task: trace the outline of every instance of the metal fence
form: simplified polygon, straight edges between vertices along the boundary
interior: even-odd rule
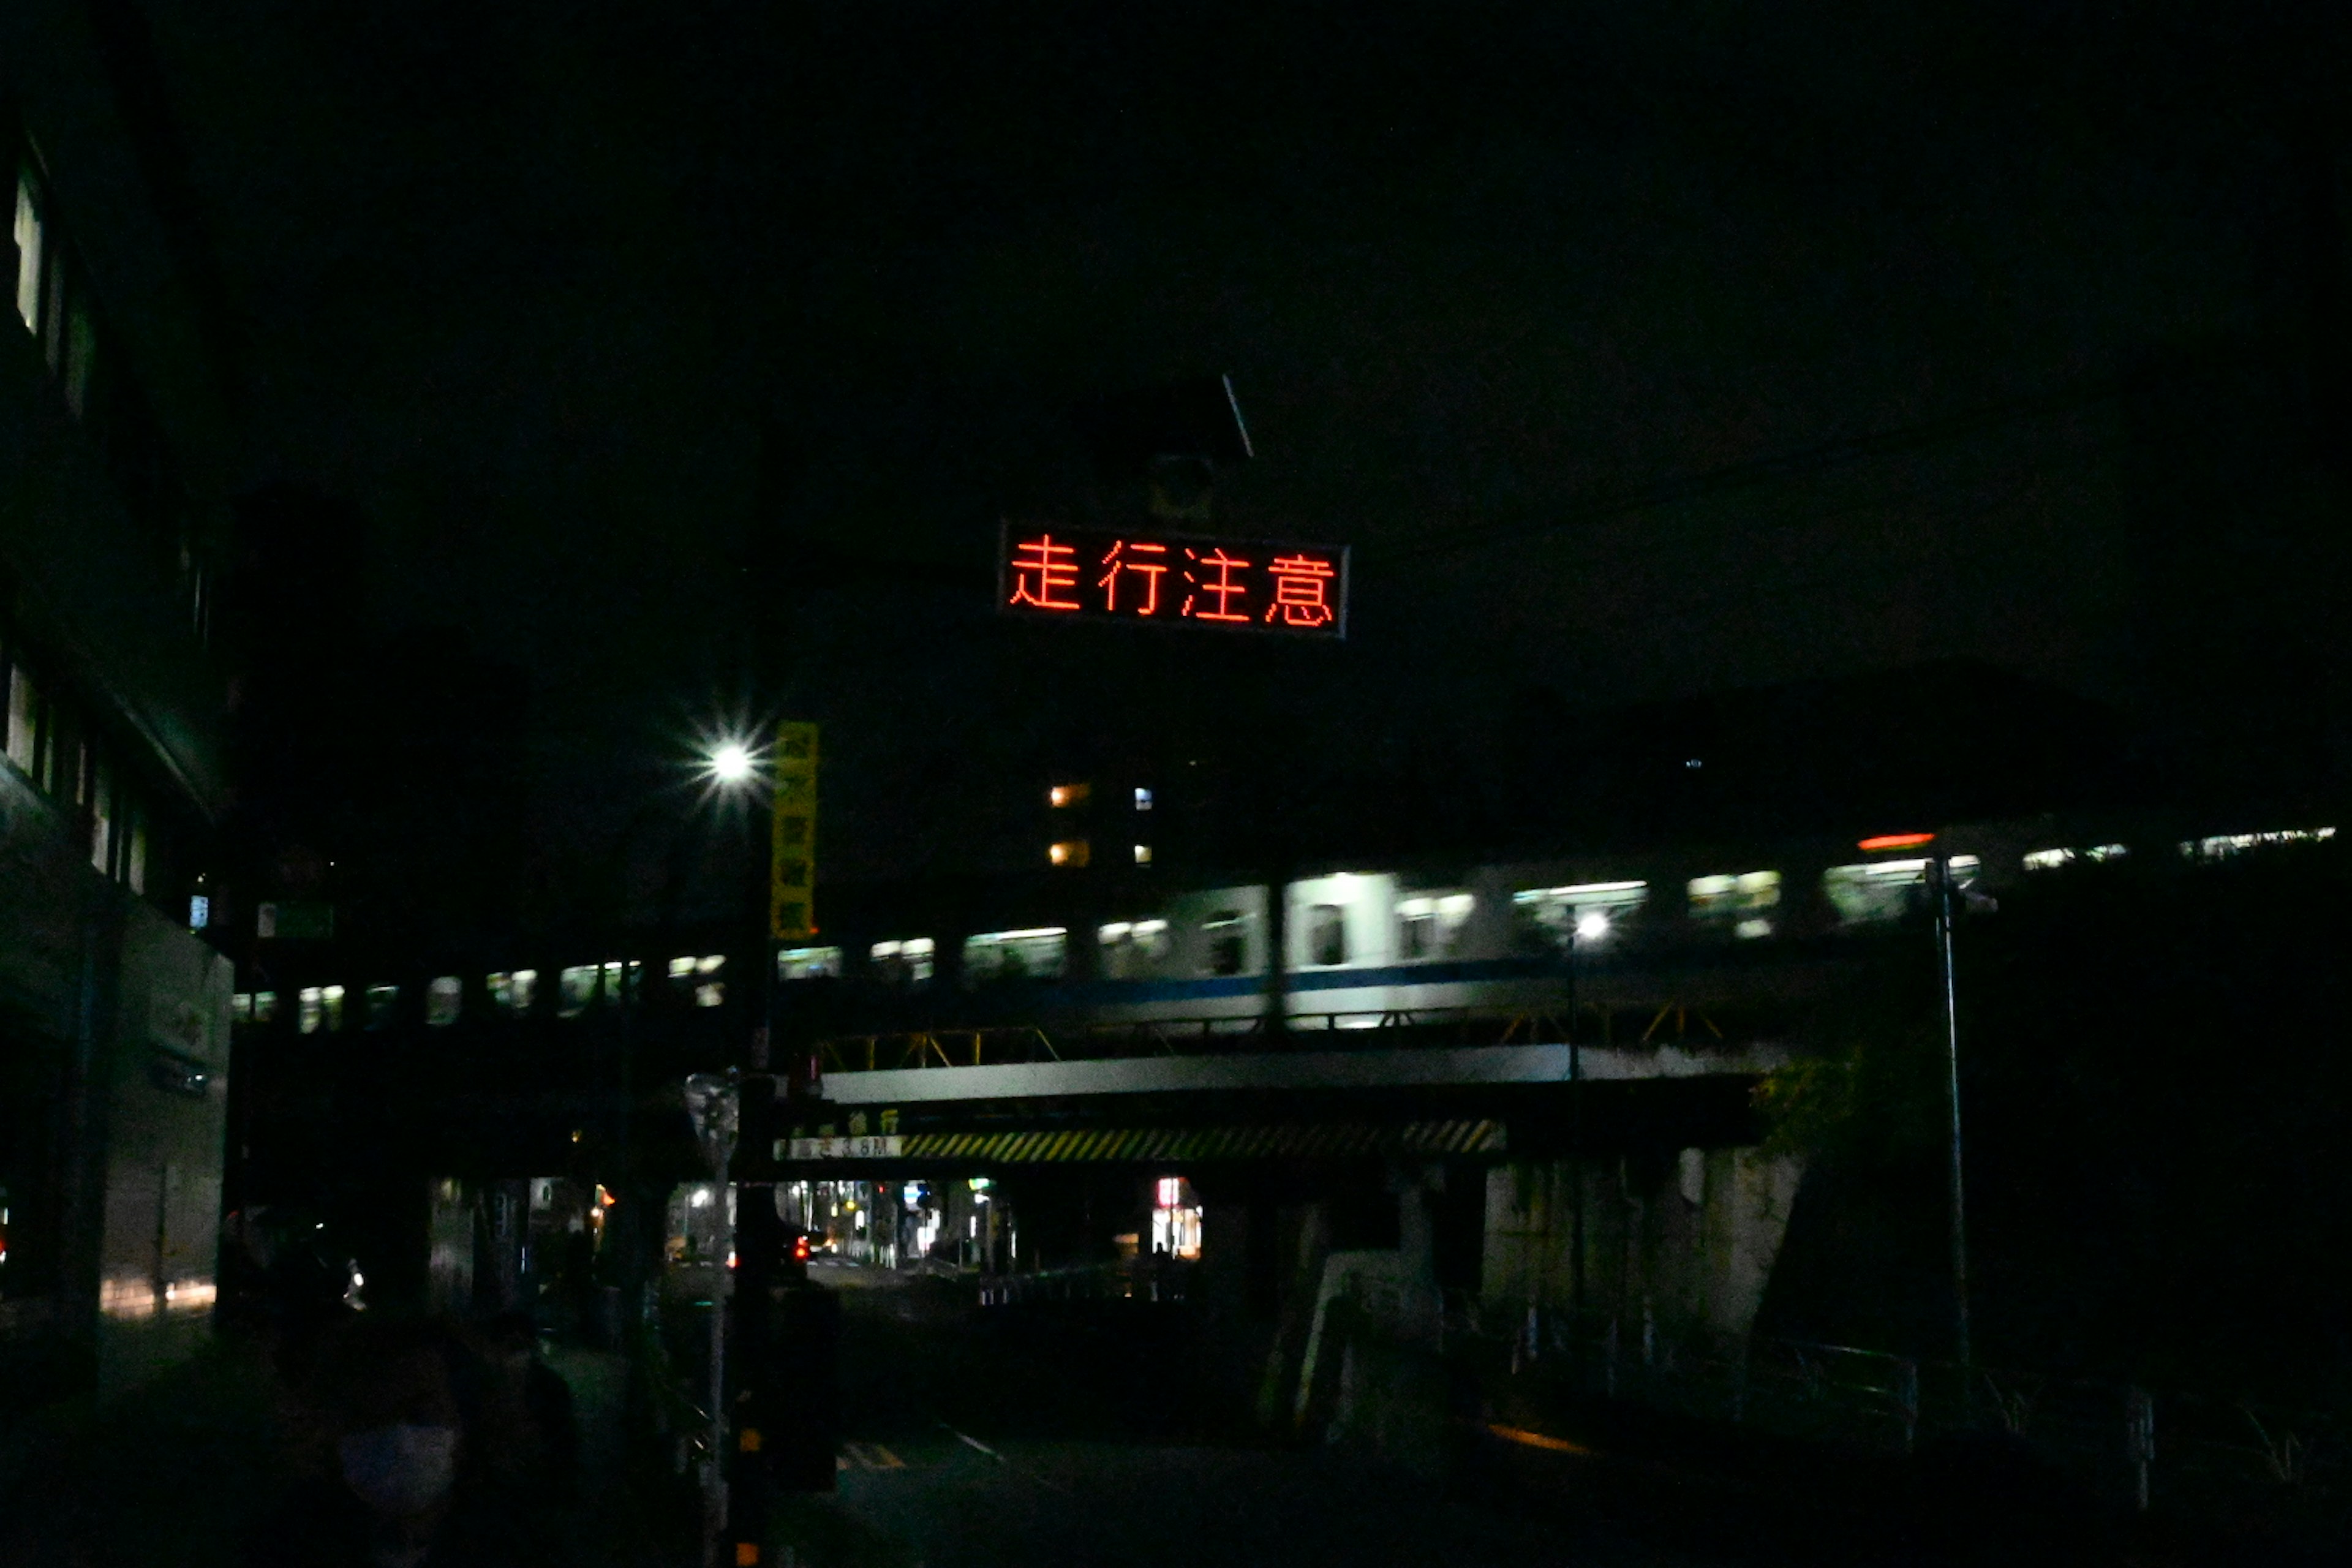
[[[1465,1307],[1453,1313],[1452,1331],[1467,1336],[1503,1373],[1701,1419],[1735,1424],[1801,1439],[1892,1453],[1909,1453],[1938,1435],[2003,1432],[2097,1495],[2144,1510],[2158,1504],[2206,1514],[2256,1507],[2329,1517],[2352,1514],[2352,1427],[2341,1415],[2017,1370],[1970,1367],[1854,1347],[1759,1337],[1735,1349],[1668,1339],[1649,1320],[1534,1307],[1503,1317]]]
[[[840,1037],[821,1041],[814,1047],[821,1071],[845,1072],[1146,1057],[1173,1057],[1245,1048],[1267,1032],[1262,1015],[1224,1017],[1191,1017],[1108,1023],[927,1028]],[[1549,1010],[1442,1007],[1423,1009],[1292,1014],[1284,1022],[1294,1046],[1311,1040],[1317,1047],[1481,1046],[1559,1043],[1565,1037],[1560,1017]]]

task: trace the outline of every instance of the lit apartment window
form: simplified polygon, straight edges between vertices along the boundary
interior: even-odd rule
[[[884,984],[902,986],[927,983],[932,978],[935,968],[935,943],[932,938],[922,937],[879,942],[871,944],[868,957]]]
[[[843,968],[843,950],[836,946],[783,948],[777,952],[777,976],[780,981],[795,981],[840,977]]]
[[[1087,839],[1057,841],[1049,847],[1048,855],[1049,862],[1055,867],[1085,868],[1090,861],[1090,847]]]
[[[1401,956],[1407,961],[1423,961],[1452,956],[1458,949],[1461,934],[1475,906],[1474,895],[1465,892],[1436,895],[1418,895],[1401,900],[1397,905]]]
[[[1086,804],[1090,799],[1091,786],[1088,783],[1080,782],[1053,785],[1048,792],[1049,805],[1057,809]]]
[[[1153,792],[1150,787],[1138,786],[1133,791],[1134,809],[1139,812],[1153,810],[1154,800]]]
[[[461,1014],[463,993],[462,979],[456,975],[446,975],[434,978],[428,984],[425,1004],[425,1024],[432,1027],[446,1027],[457,1022]]]
[[[1146,866],[1152,864],[1152,850],[1150,845],[1139,843],[1132,847],[1132,855],[1134,865]]]
[[[1066,967],[1066,931],[1063,928],[1040,928],[978,934],[965,938],[962,950],[965,980],[968,984],[1027,978],[1041,979],[1060,978]]]

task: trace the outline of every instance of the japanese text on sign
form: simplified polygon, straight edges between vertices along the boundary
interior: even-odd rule
[[[1186,624],[1338,638],[1345,636],[1348,554],[1345,548],[1259,541],[1215,541],[1154,532],[1007,525],[1000,555],[1000,606],[1009,613],[1031,616]]]

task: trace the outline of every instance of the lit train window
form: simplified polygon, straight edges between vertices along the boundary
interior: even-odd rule
[[[1345,907],[1339,904],[1326,903],[1310,906],[1306,911],[1304,929],[1306,961],[1311,965],[1328,967],[1344,964],[1349,959]]]
[[[1780,902],[1782,878],[1778,870],[1765,870],[1736,874],[1719,874],[1691,879],[1687,886],[1690,916],[1702,924],[1731,930],[1736,937],[1745,939],[1769,936],[1774,927],[1771,912]]]
[[[426,996],[425,1021],[430,1027],[446,1027],[457,1022],[461,1013],[463,991],[460,976],[447,975],[435,978],[428,985]]]
[[[1642,880],[1620,880],[1517,891],[1513,896],[1513,914],[1523,945],[1566,952],[1573,942],[1592,943],[1611,939],[1647,901],[1647,883]]]
[[[278,1007],[278,994],[273,990],[262,990],[253,993],[252,1021],[257,1024],[268,1024],[276,1021]]]
[[[965,983],[981,984],[1002,980],[1060,978],[1066,968],[1066,931],[1065,928],[1042,928],[978,934],[965,938],[962,950]]]
[[[364,994],[365,1006],[365,1027],[370,1030],[380,1030],[390,1026],[395,1019],[401,989],[395,984],[373,984],[367,987]]]
[[[596,1000],[601,971],[597,964],[566,966],[560,972],[558,1016],[569,1018],[580,1016]]]
[[[1097,936],[1104,974],[1110,979],[1143,978],[1169,955],[1172,945],[1169,922],[1162,918],[1106,923],[1098,928]]]
[[[1227,976],[1241,974],[1247,966],[1247,916],[1241,911],[1220,910],[1204,922],[1202,929],[1207,940],[1207,970],[1213,975]]]
[[[842,973],[844,952],[837,946],[782,948],[777,954],[777,976],[780,981],[797,981],[822,978],[838,978]]]
[[[492,973],[486,977],[486,988],[495,1007],[518,1016],[528,1016],[535,1000],[537,974],[535,970],[525,970]]]
[[[1469,892],[1406,897],[1398,902],[1400,955],[1408,962],[1452,957],[1458,950],[1463,931],[1475,906],[1475,898]]]
[[[885,984],[900,986],[928,983],[933,976],[935,962],[935,944],[933,939],[925,937],[879,942],[869,947],[869,957],[878,976]]]
[[[1853,925],[1881,922],[1898,919],[1925,904],[1927,859],[1915,858],[1833,867],[1823,873],[1824,891],[1844,924]],[[1980,865],[1976,856],[1953,856],[1949,862],[1956,883],[1965,888],[1975,880]]]

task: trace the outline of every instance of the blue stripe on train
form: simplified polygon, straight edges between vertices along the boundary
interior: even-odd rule
[[[1289,993],[1462,984],[1505,979],[1530,979],[1562,974],[1559,963],[1540,957],[1445,962],[1373,967],[1294,971],[1287,977]],[[1088,1006],[1137,1005],[1262,996],[1265,982],[1261,974],[1180,980],[1085,981],[1053,984],[1042,989],[1039,1001]]]

